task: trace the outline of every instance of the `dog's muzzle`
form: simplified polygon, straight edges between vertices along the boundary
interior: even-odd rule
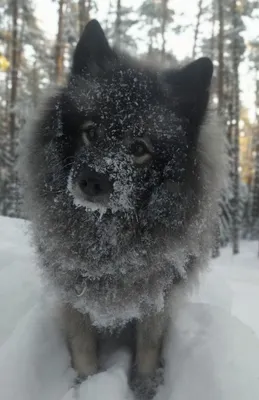
[[[109,179],[108,174],[99,173],[87,167],[85,167],[80,173],[77,178],[77,184],[83,196],[87,201],[95,203],[103,203],[107,202],[113,190],[113,186]]]

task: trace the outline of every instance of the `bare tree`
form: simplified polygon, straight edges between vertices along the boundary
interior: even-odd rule
[[[196,22],[195,30],[194,35],[194,42],[193,47],[192,56],[193,60],[196,56],[196,54],[197,42],[199,33],[201,18],[203,10],[203,0],[199,0],[198,9],[197,17]]]
[[[119,48],[120,48],[121,42],[121,14],[122,10],[121,5],[121,0],[117,0],[116,16],[115,25],[115,36],[114,34],[115,40],[115,45]]]
[[[90,15],[91,7],[92,7],[91,0],[85,1],[87,0],[79,0],[78,4],[78,8],[79,26],[79,34],[81,35],[84,29],[86,24],[88,23],[90,19]]]
[[[37,61],[35,60],[34,62],[32,74],[33,76],[33,81],[32,96],[32,100],[34,108],[36,108],[38,104],[38,98],[39,92],[38,88],[39,84],[38,69]]]
[[[16,112],[15,108],[16,104],[18,83],[18,24],[18,0],[13,0],[12,3],[12,54],[11,63],[12,67],[11,72],[11,88],[10,111],[10,150],[11,156],[14,161],[15,155],[15,145],[16,123]]]
[[[11,73],[11,67],[10,69],[11,64],[9,64],[9,66],[6,72],[5,79],[5,115],[4,117],[6,124],[9,119],[10,99],[10,88],[9,90],[10,85]],[[11,46],[12,44],[10,39],[12,38],[7,37],[6,42],[6,53],[5,51],[6,58],[7,60],[11,60],[11,53],[12,51]],[[8,28],[8,29],[11,33],[12,28],[10,23],[10,25]]]
[[[220,116],[223,111],[223,107],[224,85],[224,60],[223,56],[224,48],[224,19],[223,0],[218,0],[218,16],[219,24],[218,47],[218,88],[217,92],[218,96],[218,112]],[[212,252],[212,257],[218,257],[220,254],[220,230],[219,221],[215,221],[214,232],[214,240]],[[213,21],[212,19],[212,23],[214,23]]]
[[[55,64],[55,79],[58,84],[62,83],[64,74],[64,18],[65,0],[59,0],[58,24],[58,30],[56,42]]]
[[[239,64],[240,56],[239,52],[238,33],[238,19],[237,0],[233,0],[232,7],[233,18],[232,22],[233,26],[233,48],[232,52],[233,74],[233,81],[234,85],[233,90],[234,121],[233,132],[233,198],[233,254],[239,253],[239,122],[240,116],[239,93]]]
[[[218,47],[218,111],[221,115],[223,108],[224,86],[224,0],[218,0],[218,14],[219,26]]]
[[[110,16],[112,12],[113,6],[112,4],[112,0],[109,0],[109,2],[108,11],[107,11],[105,20],[104,25],[105,32],[107,32],[109,27],[109,22]]]
[[[215,31],[216,13],[216,9],[215,4],[216,6],[216,0],[211,0],[212,19],[211,36],[210,54],[211,60],[214,61],[215,53]]]
[[[162,41],[161,56],[163,62],[165,58],[165,56],[166,38],[165,37],[167,21],[168,21],[168,0],[162,0],[162,14],[161,33]]]

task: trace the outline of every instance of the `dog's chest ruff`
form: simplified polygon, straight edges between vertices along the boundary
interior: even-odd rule
[[[62,270],[55,274],[54,280],[48,276],[48,281],[52,281],[62,300],[63,301],[70,304],[84,314],[89,314],[93,322],[96,326],[106,327],[119,325],[123,325],[130,320],[139,318],[150,313],[161,312],[165,307],[166,300],[174,284],[187,279],[188,269],[190,266],[190,260],[188,256],[188,248],[171,254],[156,253],[152,255],[152,264],[143,264],[143,255],[134,254],[134,249],[129,250],[122,259],[115,262],[107,262],[107,271],[111,272],[97,276],[89,275],[86,268],[71,268],[71,265],[77,265],[74,260],[66,260],[62,265]],[[53,269],[48,269],[51,274]]]

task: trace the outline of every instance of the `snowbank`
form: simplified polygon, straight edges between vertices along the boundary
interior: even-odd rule
[[[258,317],[259,297],[259,266],[256,243],[242,243],[241,255],[233,257],[229,248],[224,250],[221,258],[211,263],[211,271],[204,275],[199,293],[195,294],[182,308],[172,327],[167,354],[167,362],[165,385],[159,389],[156,400],[188,400],[192,399],[207,400],[257,400],[259,391],[259,321]],[[70,366],[69,355],[55,319],[51,304],[45,298],[35,264],[34,254],[29,244],[29,238],[26,234],[27,226],[25,222],[6,218],[0,218],[0,311],[1,315],[0,338],[0,398],[6,400],[126,400],[133,399],[127,381],[130,362],[130,356],[124,348],[105,360],[105,371],[92,377],[78,387],[74,387],[75,372]]]

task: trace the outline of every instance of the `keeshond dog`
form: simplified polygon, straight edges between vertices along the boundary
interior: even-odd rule
[[[223,131],[213,121],[213,113],[208,109],[213,66],[209,58],[202,58],[178,69],[161,69],[153,65],[147,65],[111,48],[99,23],[93,19],[86,27],[75,49],[71,71],[66,85],[51,92],[43,104],[39,113],[22,138],[21,175],[24,182],[26,207],[32,223],[33,237],[41,269],[60,300],[60,312],[72,359],[72,364],[81,378],[98,372],[98,334],[107,329],[111,332],[130,325],[134,332],[134,371],[139,380],[152,377],[158,366],[169,322],[174,293],[178,287],[186,287],[209,258],[213,226],[217,211],[217,203],[222,182],[224,158]]]

